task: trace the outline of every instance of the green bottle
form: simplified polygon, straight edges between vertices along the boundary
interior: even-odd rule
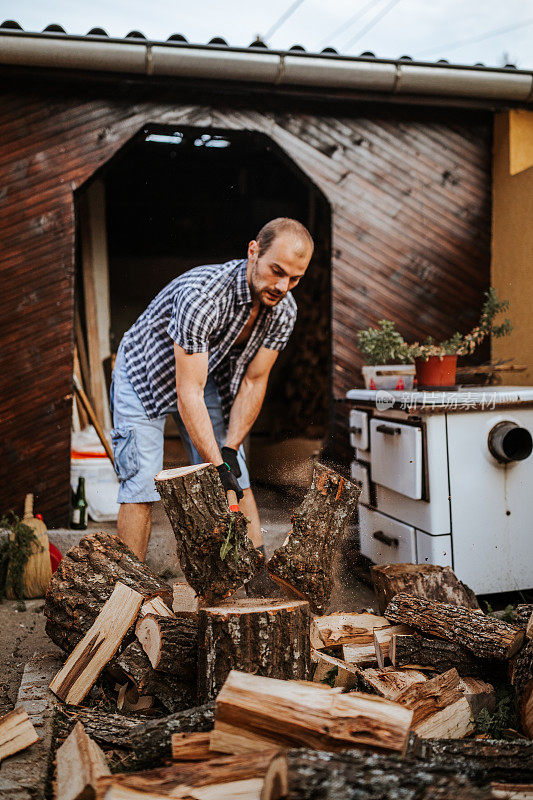
[[[87,509],[88,505],[85,496],[85,477],[79,477],[77,489],[74,500],[71,516],[71,529],[82,530],[87,529]]]

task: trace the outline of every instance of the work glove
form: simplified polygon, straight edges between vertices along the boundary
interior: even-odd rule
[[[235,492],[239,501],[243,496],[243,491],[240,486],[235,475],[231,472],[226,463],[222,463],[216,467],[223,487],[226,493],[231,490]]]
[[[226,446],[221,448],[221,454],[224,461],[233,475],[237,477],[241,477],[241,470],[238,462],[237,455],[237,450]]]

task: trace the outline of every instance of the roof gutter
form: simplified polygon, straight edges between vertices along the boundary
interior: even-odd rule
[[[233,81],[270,85],[375,92],[392,95],[423,95],[437,97],[457,97],[526,104],[533,103],[533,73],[517,70],[391,61],[360,57],[354,58],[328,54],[320,55],[232,48],[212,45],[200,46],[171,42],[167,43],[92,37],[76,37],[63,34],[35,34],[0,30],[0,64],[15,66],[134,74],[150,76]]]

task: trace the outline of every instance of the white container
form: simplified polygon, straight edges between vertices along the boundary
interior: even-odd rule
[[[119,508],[117,500],[119,484],[114,468],[106,454],[93,427],[89,426],[82,431],[72,433],[72,445],[70,483],[74,492],[76,491],[79,477],[85,477],[85,491],[89,517],[96,522],[116,521]]]
[[[393,365],[367,366],[361,367],[366,389],[389,390],[387,391],[399,390],[412,390],[415,376],[415,365],[406,364],[408,365]]]

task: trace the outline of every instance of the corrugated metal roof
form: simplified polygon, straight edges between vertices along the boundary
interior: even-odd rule
[[[246,47],[232,47],[222,36],[215,36],[205,43],[192,42],[180,33],[173,33],[165,40],[156,40],[150,39],[140,31],[133,29],[124,37],[112,37],[101,27],[93,27],[85,35],[69,34],[64,27],[56,23],[51,23],[42,31],[35,31],[25,30],[16,20],[6,20],[0,24],[0,30],[7,30],[18,31],[38,36],[55,35],[62,34],[68,37],[105,40],[116,42],[124,41],[139,40],[152,44],[161,44],[172,43],[197,47],[225,47],[242,51],[257,48],[273,53],[295,53],[308,54],[314,56],[332,56],[348,58],[360,58],[399,63],[409,62],[415,64],[442,64],[454,66],[500,70],[518,70],[515,64],[507,64],[502,67],[491,67],[479,62],[472,65],[450,61],[446,59],[439,59],[435,61],[417,60],[407,54],[396,57],[385,57],[377,56],[373,51],[363,51],[357,56],[346,56],[333,47],[328,46],[319,51],[308,50],[300,44],[294,44],[286,50],[271,49],[259,36]]]

